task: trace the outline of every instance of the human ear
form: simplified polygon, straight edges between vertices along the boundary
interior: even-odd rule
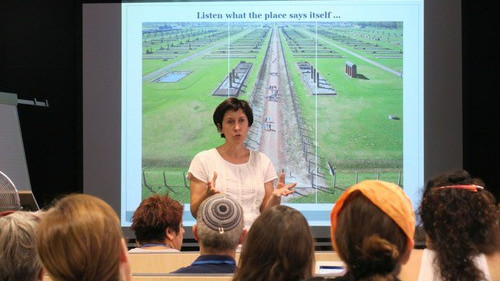
[[[166,235],[169,240],[173,240],[175,237],[175,233],[176,235],[175,231],[173,231],[170,227],[166,227],[168,228],[164,231],[166,231]]]
[[[45,275],[45,269],[42,265],[42,267],[39,273],[38,272],[37,281],[42,281],[44,279]]]
[[[126,245],[125,246],[125,241],[122,237],[121,242],[120,265],[120,270],[121,280],[126,281],[130,281],[132,280],[131,273],[131,268],[129,259],[128,255],[128,251]]]
[[[197,231],[197,226],[195,223],[192,227],[193,235],[195,240],[198,241],[199,241],[199,237]]]
[[[412,249],[407,247],[407,248],[402,256],[401,255],[400,262],[402,264],[406,264],[409,260],[411,255]]]
[[[248,232],[246,229],[243,229],[241,235],[240,234],[239,244],[243,244],[244,241]]]
[[[432,241],[430,237],[428,237],[430,236],[426,234],[426,246],[428,249],[432,249]]]

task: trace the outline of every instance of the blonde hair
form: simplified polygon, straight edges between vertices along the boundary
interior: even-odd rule
[[[122,233],[118,217],[111,207],[101,199],[89,195],[75,194],[63,198],[54,205],[44,216],[37,235],[37,245],[40,257],[46,269],[53,280],[66,281],[76,280],[81,281],[111,281],[120,280],[120,262]]]
[[[37,279],[42,269],[42,264],[36,251],[35,238],[37,227],[38,229],[39,219],[31,213],[18,211],[0,218],[0,280],[33,281]]]

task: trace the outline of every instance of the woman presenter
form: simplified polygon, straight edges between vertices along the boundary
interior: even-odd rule
[[[217,107],[213,115],[213,119],[218,131],[225,140],[221,146],[200,152],[195,156],[190,165],[187,176],[190,181],[190,211],[195,218],[202,201],[213,194],[220,193],[228,194],[237,200],[242,205],[244,212],[245,228],[249,229],[254,220],[265,210],[273,206],[280,204],[281,196],[287,196],[292,193],[296,183],[286,185],[284,174],[281,174],[275,187],[274,180],[278,178],[275,169],[270,159],[263,153],[247,149],[243,144],[249,129],[253,122],[253,116],[252,109],[246,101],[235,98],[228,98]]]

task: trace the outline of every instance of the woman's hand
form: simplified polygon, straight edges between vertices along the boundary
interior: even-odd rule
[[[285,173],[280,173],[278,181],[275,187],[273,185],[273,181],[268,181],[270,182],[265,183],[265,196],[260,208],[261,212],[271,207],[276,205],[280,205],[281,201],[281,196],[287,196],[295,191],[294,188],[297,183],[285,184]]]
[[[279,179],[274,190],[273,191],[273,196],[279,197],[283,196],[287,196],[295,191],[294,188],[295,187],[297,183],[287,184],[285,184],[285,174],[280,172]]]
[[[220,193],[220,191],[215,188],[215,185],[218,173],[214,172],[214,176],[210,181],[206,183],[194,177],[190,178],[190,210],[194,218],[196,218],[199,207],[203,200],[215,194]]]
[[[213,176],[212,180],[207,183],[207,189],[206,191],[207,195],[206,197],[212,196],[212,195],[220,193],[220,191],[215,188],[215,183],[217,178],[217,174],[218,173],[214,172],[214,176]]]

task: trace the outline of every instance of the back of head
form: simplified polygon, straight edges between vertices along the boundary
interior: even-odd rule
[[[37,236],[37,245],[40,257],[46,269],[53,280],[64,281],[103,281],[120,280],[119,268],[122,243],[122,236],[120,224],[117,215],[109,205],[100,199],[89,195],[80,194],[67,196],[60,200],[44,214]]]
[[[430,247],[436,252],[438,265],[442,280],[481,280],[484,276],[476,267],[473,261],[474,257],[481,253],[489,254],[498,249],[500,236],[499,231],[499,210],[494,197],[491,193],[484,189],[484,183],[479,179],[472,178],[466,171],[459,170],[443,173],[432,179],[427,183],[419,210],[425,230],[430,240]]]
[[[199,241],[203,247],[204,251],[210,253],[215,254],[218,252],[237,249],[244,226],[244,216],[242,207],[239,203],[228,195],[220,194],[216,194],[204,200],[199,208],[197,216],[197,233]]]
[[[42,264],[38,256],[36,249],[36,232],[39,223],[39,219],[31,213],[27,212],[18,211],[0,218],[0,280],[5,281],[36,281],[42,269]]]
[[[409,200],[398,185],[381,181],[364,181],[348,189],[337,201],[332,211],[331,217],[332,221],[332,241],[335,249],[341,258],[348,266],[349,274],[356,280],[391,280],[394,272],[402,261],[404,257],[408,255],[413,246],[414,220],[414,214]]]
[[[306,219],[299,211],[287,206],[274,206],[261,214],[252,225],[246,237],[240,257],[239,263],[240,267],[236,271],[235,276],[233,280],[244,281],[272,280],[277,281],[285,280],[289,281],[300,280],[309,278],[312,274],[314,259],[314,248],[312,235]]]
[[[131,229],[135,232],[136,240],[139,244],[152,243],[163,243],[166,238],[166,229],[169,228],[173,229],[177,233],[179,233],[182,220],[183,206],[177,201],[171,198],[167,195],[153,195],[143,200],[135,211],[132,217],[132,222]]]

